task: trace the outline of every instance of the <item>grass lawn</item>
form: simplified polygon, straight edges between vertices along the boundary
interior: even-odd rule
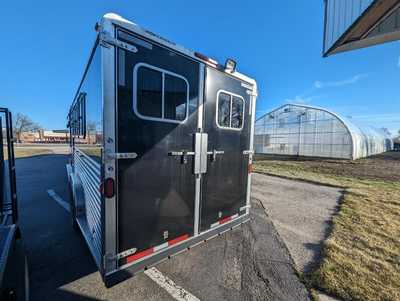
[[[15,158],[19,158],[28,157],[39,155],[53,154],[54,153],[51,149],[41,148],[14,148],[14,150]],[[4,153],[5,160],[9,159],[8,158],[7,150],[5,148]]]
[[[254,166],[254,171],[288,178],[341,187],[345,188],[345,194],[338,213],[334,216],[332,231],[329,237],[324,243],[322,261],[317,269],[305,277],[310,285],[347,300],[360,300],[364,301],[373,300],[400,300],[400,153],[392,152],[373,157],[352,162],[348,161],[328,160],[277,160],[270,157],[257,157]]]

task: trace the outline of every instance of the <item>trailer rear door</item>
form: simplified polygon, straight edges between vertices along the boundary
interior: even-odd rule
[[[136,46],[137,53],[121,49],[117,49],[117,71],[118,93],[117,109],[118,153],[127,154],[125,159],[118,159],[118,220],[119,252],[137,249],[130,262],[193,236],[194,228],[195,176],[193,172],[194,144],[194,135],[197,129],[199,84],[199,63],[173,51],[139,37],[120,31],[118,38]]]
[[[208,134],[207,163],[207,170],[202,179],[201,215],[200,222],[200,230],[204,231],[228,221],[237,216],[245,213],[249,157],[245,151],[249,150],[251,123],[251,98],[248,92],[249,85],[220,71],[207,67],[206,72],[204,106],[204,125],[203,132]]]

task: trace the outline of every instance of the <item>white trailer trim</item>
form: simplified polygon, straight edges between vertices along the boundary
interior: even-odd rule
[[[195,54],[195,52],[188,49],[182,46],[168,40],[147,30],[132,22],[125,19],[117,14],[113,13],[108,13],[103,16],[101,21],[102,29],[107,31],[107,28],[104,28],[103,24],[111,23],[121,27],[138,34],[148,39],[156,42],[183,54],[193,59],[193,60],[200,61],[209,65],[215,68],[215,63],[214,65],[206,61],[200,60]],[[256,85],[256,81],[249,77],[236,71],[234,72],[225,72],[225,73],[244,81],[254,86]]]

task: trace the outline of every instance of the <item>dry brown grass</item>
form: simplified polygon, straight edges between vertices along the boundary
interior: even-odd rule
[[[366,159],[352,163],[350,168],[345,167],[349,162],[344,161],[340,164],[336,161],[320,161],[317,168],[311,168],[307,162],[298,161],[258,160],[254,166],[256,172],[264,173],[341,187],[345,187],[345,195],[339,211],[333,220],[333,227],[330,236],[324,243],[324,255],[319,268],[307,277],[314,286],[346,300],[394,300],[400,300],[400,182],[393,176],[394,172],[390,170],[387,177],[383,176],[381,170],[374,167],[376,163],[374,159]],[[400,174],[399,162],[400,158],[396,156],[384,160],[395,160],[388,164]],[[369,171],[354,175],[354,164],[363,164],[363,169]],[[389,158],[393,154],[387,154]]]
[[[15,148],[14,150],[15,158],[32,157],[32,156],[43,155],[51,154],[55,153],[52,150],[44,148]],[[4,153],[5,160],[9,159],[8,158],[7,150],[5,148]]]

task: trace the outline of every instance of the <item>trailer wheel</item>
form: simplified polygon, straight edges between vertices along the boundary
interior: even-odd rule
[[[76,209],[74,197],[72,188],[70,183],[69,188],[69,193],[70,211],[70,215],[72,228],[77,231],[79,230],[79,227],[76,220]]]

